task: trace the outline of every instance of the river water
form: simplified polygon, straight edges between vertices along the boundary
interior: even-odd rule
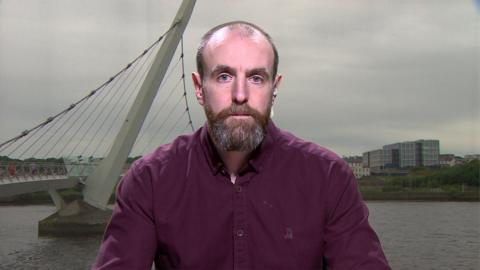
[[[368,206],[370,210],[370,221],[380,238],[387,257],[393,269],[450,269],[480,269],[480,203],[450,202],[369,202]],[[37,221],[54,212],[54,206],[0,206],[0,269],[36,269],[40,270],[71,269],[88,269],[94,261],[101,237],[64,238],[37,238]]]

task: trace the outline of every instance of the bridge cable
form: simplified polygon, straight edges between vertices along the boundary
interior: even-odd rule
[[[182,134],[184,134],[190,126],[191,129],[191,124],[189,121],[182,130],[181,133]]]
[[[137,146],[139,141],[142,139],[146,132],[144,131],[149,128],[156,118],[158,114],[163,108],[165,104],[166,103],[173,92],[175,88],[171,90],[171,91],[167,98],[164,101],[159,107],[158,111],[152,119],[151,114],[150,112],[146,117],[150,119],[146,122],[148,122],[148,125],[143,124],[141,129],[140,131],[140,135],[135,141],[134,145],[132,149],[136,147]],[[175,70],[179,63],[181,59],[179,58],[177,62],[171,67],[169,68],[169,72],[168,72],[159,88],[162,88],[171,76]],[[110,152],[108,147],[106,152]]]
[[[93,99],[92,101],[82,112],[71,124],[67,131],[64,132],[61,137],[63,137],[66,133],[68,131],[72,128],[73,128],[75,124],[83,115],[94,103]],[[75,137],[74,137],[82,126],[81,125],[79,129],[78,127],[77,130],[73,133],[74,135],[70,137],[71,138],[67,141],[65,143],[58,153],[58,154],[63,153],[63,152],[70,143]],[[107,92],[105,95],[98,103],[101,103],[103,100],[113,88],[112,86]],[[131,65],[135,69],[138,64],[138,61]],[[86,122],[90,116],[88,118],[83,121]],[[147,51],[145,50],[144,52],[146,53]],[[72,155],[73,151],[71,154],[68,155]],[[147,61],[144,59],[143,59],[143,60]]]
[[[6,155],[9,157],[11,157],[14,152],[15,152],[27,142],[41,130],[40,128],[34,131],[29,133],[28,137],[19,144],[12,150]],[[19,160],[21,156],[20,154],[20,157],[18,157]],[[29,148],[28,146],[27,151]],[[6,148],[5,149],[6,151]]]
[[[163,36],[159,38],[156,43],[155,43],[150,46],[145,50],[143,52],[140,57],[144,57],[144,61],[141,65],[143,68],[144,62],[145,64],[150,57],[152,52],[152,48],[156,45],[157,45],[159,41],[163,38]],[[90,128],[86,131],[88,132],[84,132],[80,139],[75,146],[70,152],[69,156],[71,156],[83,140],[90,129]],[[75,133],[79,131],[78,130],[80,130],[88,120],[96,109],[95,110],[91,112],[87,119],[86,118],[80,127],[81,128],[77,128],[77,131]],[[103,98],[102,100],[98,102],[100,103],[103,102]],[[112,85],[112,88],[107,91],[109,92],[113,87]],[[95,123],[99,116],[94,121]],[[139,58],[138,56],[136,60],[140,59]],[[136,65],[138,65],[138,62],[136,62]]]
[[[78,136],[78,132],[83,129],[84,125],[93,117],[94,117],[93,123],[83,132],[82,133],[80,140],[79,139],[74,147],[67,156],[71,156],[73,153],[82,142],[86,135],[93,126],[93,124],[100,115],[101,114],[98,114],[94,116],[94,114],[103,102],[108,95],[114,88],[118,82],[118,80],[112,83],[114,84],[109,85],[109,88],[100,99],[99,95],[100,100],[93,110],[89,112],[87,117],[85,118],[81,124],[76,130],[68,143],[70,143],[77,134]],[[103,111],[105,109],[105,105],[101,110]],[[90,105],[93,104],[92,102]]]
[[[67,128],[63,134],[53,143],[51,148],[42,156],[42,158],[46,158],[50,153],[58,144],[59,142],[63,137],[70,129],[73,124],[76,123],[76,120],[71,122],[70,121],[71,118],[79,111],[82,106],[86,104],[86,102],[84,102],[75,108],[75,109],[65,120],[63,124],[54,131],[50,137],[44,144],[46,147],[52,138],[53,138],[58,134],[59,134],[61,128],[63,128],[66,124],[67,123],[71,123],[71,124],[70,128]],[[31,156],[33,156],[37,153],[35,153]]]
[[[163,143],[167,140],[171,133],[177,126],[180,121],[185,115],[185,114],[189,111],[185,109],[178,119],[176,121],[174,124],[167,133],[163,140],[162,140],[160,144],[165,144]]]
[[[188,102],[186,90],[185,76],[184,55],[183,41],[183,37],[182,36],[181,43],[181,53],[180,57],[182,64],[182,74],[181,79],[183,86],[183,96],[185,101],[185,105],[186,109],[182,115],[179,119],[182,119],[184,114],[187,113],[189,121],[187,125],[191,127],[192,133],[194,130],[193,123],[191,119],[190,110],[189,105],[188,107]],[[147,127],[144,129],[147,130],[157,117],[161,110],[159,110],[156,114],[151,120]],[[153,140],[153,136],[152,134],[152,138],[143,149],[140,153],[144,153]],[[173,128],[177,126],[178,124],[177,122],[174,127],[168,132],[166,137],[165,138],[162,142],[162,144],[165,139],[167,139],[170,134],[173,130]],[[176,85],[172,90],[167,98],[164,102],[165,103],[169,98],[178,85]],[[168,118],[168,116],[157,131],[153,134],[157,134],[158,132],[165,123]],[[138,139],[137,142],[140,142],[143,137],[146,133],[145,131]],[[185,131],[185,127],[182,131],[183,134]],[[162,109],[163,107],[163,103],[161,107]],[[171,114],[170,112],[169,117]]]
[[[186,88],[185,77],[185,73],[184,56],[184,52],[183,37],[182,35],[181,42],[181,50],[182,68],[182,76],[184,95],[185,100],[186,112],[187,112],[190,126],[191,126],[192,132],[195,130],[193,124],[190,113],[189,105],[188,104]]]
[[[183,99],[183,95],[182,95],[175,104],[167,115],[165,119],[161,124],[156,130],[153,134],[158,134],[161,129],[172,114],[182,100]],[[155,137],[156,136],[151,136],[151,138],[145,146],[140,153],[145,153],[145,152],[148,147],[152,142]]]
[[[66,124],[85,103],[81,103],[80,105],[75,108],[75,110],[71,111],[67,118],[63,119],[63,118],[64,117],[58,118],[63,120],[63,123],[59,124],[55,131],[53,131],[46,141],[43,143],[41,145],[31,156],[33,157],[37,155],[43,148],[48,146],[50,141],[51,141]],[[46,158],[48,156],[49,152],[46,152],[42,157],[42,158]],[[55,125],[60,122],[60,120],[55,123]],[[62,116],[69,114],[67,113]]]
[[[127,67],[121,70],[108,80],[90,92],[90,94],[84,97],[78,101],[73,104],[75,106],[87,99],[93,95],[98,91],[111,82],[118,76],[131,66],[131,64],[135,62],[139,59],[143,57],[146,53],[148,51],[160,42],[164,37],[167,34],[175,27],[177,26],[178,22],[174,24],[163,34],[153,43],[140,55],[127,65]],[[72,109],[71,106],[53,116],[48,118],[43,122],[32,128],[24,131],[20,134],[0,144],[0,150],[4,146],[11,142],[15,142],[29,134],[29,133],[42,127],[46,125],[56,118]]]
[[[98,107],[102,107],[101,111],[98,114],[96,118],[91,125],[87,130],[85,134],[87,134],[90,130],[97,122],[101,118],[103,113],[114,99],[117,95],[117,94],[121,92],[120,96],[108,112],[102,122],[91,137],[90,143],[94,141],[93,140],[98,134],[104,125],[108,118],[117,107],[120,102],[123,98],[129,89],[134,80],[135,80],[149,58],[151,54],[150,54],[144,59],[146,59],[142,64],[136,71],[133,79],[129,81],[128,85],[124,88],[123,92],[117,90],[108,101],[107,103],[102,106],[101,104],[98,104]],[[120,85],[117,89],[121,89],[124,85],[124,84],[133,72],[129,72],[126,76],[122,77]],[[85,153],[91,145],[89,142],[84,148],[80,155],[84,155]],[[130,91],[129,98],[135,91]],[[117,114],[117,118],[118,116],[120,114]],[[123,105],[121,109],[124,107]],[[128,103],[128,97],[127,100]],[[83,136],[82,139],[83,141]]]
[[[58,121],[57,121],[47,129],[47,131],[39,137],[36,141],[32,143],[32,145],[36,145],[38,140],[42,137],[56,125],[62,121],[60,121],[66,114],[70,113],[68,117],[64,120],[62,124],[58,125],[58,126],[55,131],[51,133],[51,134],[46,141],[42,143],[38,149],[31,155],[31,157],[35,157],[38,153],[46,147],[51,140],[52,139],[58,134],[59,130],[65,126],[65,125],[86,102],[82,102],[79,106],[75,106],[72,104],[70,110],[58,118]],[[43,155],[42,158],[46,158],[50,152],[49,150],[48,152]],[[71,110],[75,107],[73,111]],[[56,145],[54,143],[53,147]]]
[[[88,102],[82,103],[78,110],[76,112],[81,109],[80,108],[80,107],[86,104],[87,104],[80,113],[75,119],[76,120],[71,121],[69,126],[59,137],[47,153],[46,155],[48,155],[55,147],[59,145],[60,140],[64,138],[67,133],[71,130],[84,114],[90,108],[94,102],[95,98],[92,99],[89,99]],[[63,152],[70,142],[72,140],[67,140],[60,149],[55,156],[59,155]]]
[[[173,94],[180,84],[181,82],[181,78],[171,89],[168,95],[164,100],[155,114],[149,121],[148,125],[145,127],[144,131],[148,130],[155,121],[160,114],[160,112],[162,112],[164,107],[168,101],[169,101]],[[142,132],[142,133],[137,140],[137,142],[140,142],[143,138],[147,132]]]
[[[133,88],[133,91],[130,91],[130,93],[117,114],[111,123],[109,127],[105,133],[94,148],[94,152],[90,156],[94,156],[100,148],[100,147],[107,136],[113,128],[115,124],[120,116],[122,111],[124,111],[125,108],[132,98],[134,93],[138,93],[139,86],[140,84],[144,79],[148,71],[147,67],[141,74],[140,79],[138,79],[136,84]],[[138,70],[133,79],[132,79],[127,87],[130,88],[131,84],[132,86],[133,81],[137,79],[138,75],[145,65],[146,61],[141,64],[143,65],[138,69]],[[108,152],[107,150],[104,154],[104,157]],[[109,147],[105,148],[108,150]]]
[[[62,115],[54,120],[56,122],[51,125],[49,125],[47,129],[45,129],[43,133],[34,141],[20,154],[18,158],[21,159],[26,152],[30,150],[33,146],[37,144],[38,141],[58,123],[60,122],[60,120],[67,114],[62,114]],[[46,144],[42,144],[38,150],[32,155],[32,157],[36,156],[34,155]],[[27,138],[19,145],[21,145],[29,140],[31,138]],[[37,129],[36,131],[31,134],[34,134],[41,130],[42,129]],[[10,153],[9,156],[11,155]]]

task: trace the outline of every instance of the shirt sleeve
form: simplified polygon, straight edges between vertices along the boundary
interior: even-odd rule
[[[384,254],[379,240],[376,234],[368,223],[368,209],[363,201],[355,178],[347,163],[342,160],[337,160],[331,165],[329,173],[330,178],[329,189],[329,197],[327,201],[328,210],[326,227],[325,232],[324,254],[328,270],[345,269],[358,269],[379,270],[390,269]]]
[[[92,269],[97,270],[110,269],[108,270],[121,269],[151,269],[156,250],[156,237],[152,206],[152,193],[151,178],[148,170],[139,170],[137,166],[132,166],[120,182],[117,189],[116,203],[113,210],[112,218],[108,225],[94,265]]]

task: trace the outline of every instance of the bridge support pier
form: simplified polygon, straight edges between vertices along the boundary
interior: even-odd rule
[[[65,205],[55,213],[40,221],[39,220],[38,232],[38,236],[46,236],[65,237],[74,236],[97,235],[103,234],[106,226],[111,218],[112,213],[112,209],[101,210],[86,203],[82,200],[76,200]]]
[[[63,199],[59,193],[58,193],[56,189],[50,188],[48,191],[49,194],[57,209],[57,211],[65,207],[65,203]]]

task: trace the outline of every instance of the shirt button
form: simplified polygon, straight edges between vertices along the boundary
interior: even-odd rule
[[[242,187],[238,185],[235,187],[235,188],[238,193],[242,192]]]
[[[237,230],[236,234],[239,238],[240,237],[244,236],[244,231],[242,229],[238,229],[240,230]]]

